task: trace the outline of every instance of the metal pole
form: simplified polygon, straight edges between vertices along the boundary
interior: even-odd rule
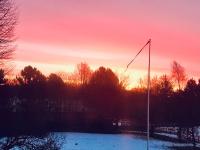
[[[150,114],[149,116],[150,110],[149,112],[150,108],[149,109],[150,101],[150,54],[151,50],[150,52],[151,48],[151,39],[148,40],[148,41],[140,50],[136,55],[128,64],[125,71],[126,72],[129,66],[134,62],[137,57],[148,44],[149,44],[149,54],[148,69],[148,85],[147,90],[148,88],[147,104],[147,150],[149,150],[149,130],[150,122],[149,124],[150,120],[149,118]]]
[[[151,50],[150,52],[151,46],[151,40],[150,38],[148,44],[149,42],[149,54],[148,69],[148,88],[147,86],[148,90],[147,107],[147,150],[149,150],[149,137],[150,125],[150,121],[149,123],[150,119],[149,120],[150,116],[149,114],[150,112],[149,104],[150,106],[150,54]]]

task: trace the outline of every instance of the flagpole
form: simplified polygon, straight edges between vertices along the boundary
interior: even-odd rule
[[[149,138],[150,134],[149,136],[150,128],[150,106],[149,108],[150,102],[150,64],[151,56],[150,58],[151,46],[151,40],[150,38],[148,42],[149,44],[149,53],[148,68],[148,85],[147,90],[148,88],[147,104],[147,150],[149,150]]]
[[[149,150],[149,138],[150,134],[149,136],[150,126],[150,114],[149,116],[150,112],[150,106],[149,108],[150,104],[150,62],[151,58],[150,60],[151,56],[150,58],[151,48],[151,39],[149,39],[146,44],[142,47],[136,55],[128,64],[125,70],[125,73],[129,67],[133,62],[134,64],[134,62],[137,57],[148,44],[149,44],[149,53],[148,57],[149,55],[148,62],[148,83],[147,87],[148,91],[147,98],[147,150]]]

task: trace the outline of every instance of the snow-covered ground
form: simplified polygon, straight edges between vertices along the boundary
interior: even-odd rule
[[[176,134],[163,133],[156,133],[156,134],[165,136],[173,138],[178,138]]]
[[[83,133],[76,133],[69,132],[65,133],[55,133],[59,135],[65,136],[65,140],[62,149],[65,150],[145,150],[146,148],[146,138],[143,136],[128,134],[103,134]],[[150,150],[165,150],[169,149],[166,147],[182,145],[178,144],[159,140],[151,139],[150,140]]]

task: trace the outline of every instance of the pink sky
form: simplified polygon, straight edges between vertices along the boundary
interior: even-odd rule
[[[125,68],[127,63],[132,59],[137,52],[146,42],[150,37],[152,40],[152,67],[153,73],[161,74],[170,72],[170,65],[174,59],[184,66],[187,72],[188,76],[200,77],[199,56],[200,58],[200,30],[199,26],[200,22],[200,1],[196,0],[170,0],[166,1],[154,0],[88,0],[27,0],[16,0],[19,12],[19,21],[16,34],[18,38],[17,43],[17,48],[15,58],[16,69],[20,69],[26,65],[34,65],[39,68],[42,72],[72,71],[75,65],[83,61],[87,62],[92,68],[96,68],[102,65],[113,68],[117,72],[121,72]],[[144,76],[147,63],[147,50],[137,60],[135,64],[131,66],[129,74],[133,80],[138,80],[139,75]]]

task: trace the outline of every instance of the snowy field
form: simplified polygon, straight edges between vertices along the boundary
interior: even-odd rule
[[[62,150],[145,150],[146,148],[146,141],[145,137],[136,135],[128,134],[102,134],[82,133],[75,133],[69,132],[67,133],[57,133],[55,134],[61,135],[65,137],[65,140],[63,145]],[[181,145],[179,144],[163,141],[152,139],[150,141],[150,150],[166,150],[170,149],[168,147]]]

